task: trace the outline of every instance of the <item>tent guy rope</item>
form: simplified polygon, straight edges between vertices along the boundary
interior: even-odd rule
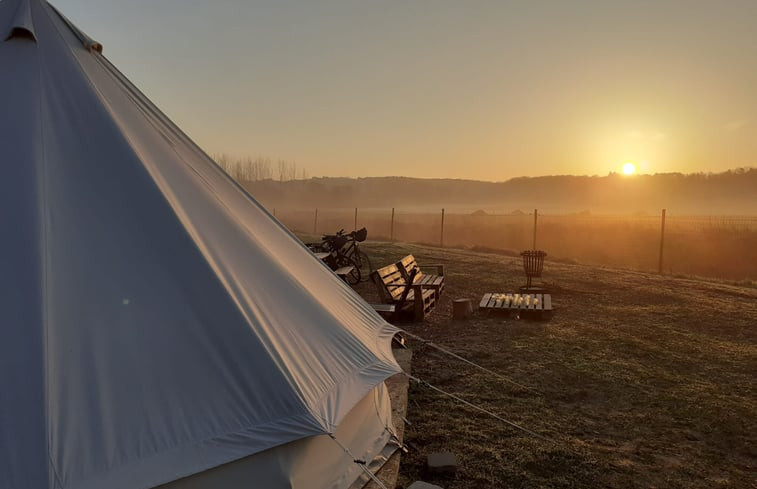
[[[365,460],[359,459],[354,455],[348,447],[343,444],[337,439],[333,433],[329,433],[328,435],[345,453],[348,456],[352,459],[354,463],[361,467],[362,470],[382,489],[389,489],[367,466],[367,462]]]
[[[416,335],[405,330],[401,332],[412,338],[445,354],[487,373],[502,381],[515,386],[535,393],[540,394],[537,390],[527,386],[487,368],[473,362],[449,350],[444,348],[433,342]]]
[[[409,379],[419,384],[427,387],[437,392],[453,399],[471,408],[488,415],[504,423],[521,431],[543,440],[552,442],[552,440],[518,424],[502,417],[482,407],[472,403],[456,395],[446,391],[406,372],[403,372]]]

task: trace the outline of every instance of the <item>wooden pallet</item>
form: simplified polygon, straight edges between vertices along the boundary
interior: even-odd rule
[[[522,313],[532,313],[540,315],[551,313],[552,309],[551,294],[529,294],[507,293],[485,293],[478,307],[481,310]]]

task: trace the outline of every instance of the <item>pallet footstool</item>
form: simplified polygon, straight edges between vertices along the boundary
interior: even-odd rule
[[[508,293],[486,293],[480,301],[479,308],[481,310],[501,312],[515,312],[519,314],[533,315],[541,317],[547,316],[551,314],[552,308],[551,294],[530,294]]]

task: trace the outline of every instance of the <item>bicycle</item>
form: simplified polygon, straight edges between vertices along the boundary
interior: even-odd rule
[[[354,231],[348,234],[349,241],[344,251],[345,255],[352,258],[355,262],[360,270],[361,274],[361,280],[366,281],[368,280],[373,269],[369,258],[367,254],[359,248],[359,243],[365,241],[367,237],[367,232],[366,228],[361,228],[360,230]]]
[[[358,242],[364,242],[367,237],[367,231],[365,228],[345,234],[343,229],[339,231],[334,235],[324,235],[320,247],[325,251],[332,253],[334,260],[334,265],[338,267],[343,266],[352,266],[356,268],[349,276],[353,285],[360,281],[367,281],[372,270],[372,266],[369,258],[366,253],[360,250]]]

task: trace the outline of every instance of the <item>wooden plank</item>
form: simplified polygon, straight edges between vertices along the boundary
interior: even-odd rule
[[[402,276],[398,273],[393,273],[380,278],[388,285],[406,285],[406,282]]]
[[[390,294],[391,298],[395,301],[399,301],[401,298],[404,292],[404,287],[397,287],[391,289]],[[411,294],[412,292],[408,293]]]
[[[397,307],[393,304],[371,304],[371,306],[374,310],[378,312],[389,313],[394,313]]]
[[[490,293],[485,293],[480,303],[479,308],[485,308],[487,307],[491,297],[492,297],[492,294]]]
[[[544,304],[543,310],[547,311],[552,310],[551,298],[551,294],[544,294],[543,298]]]
[[[502,308],[503,306],[504,296],[503,298],[502,294],[496,294],[496,298],[495,303],[493,307],[496,308]]]
[[[396,265],[389,265],[384,267],[383,267],[376,270],[376,271],[382,279],[388,276],[390,276],[394,274],[400,274],[400,272]]]
[[[349,274],[353,271],[355,267],[353,266],[344,266],[346,267],[341,267],[334,271],[334,273],[340,276],[345,276]]]
[[[543,308],[543,298],[542,294],[536,294],[535,297],[535,301],[534,310],[541,311]]]
[[[422,287],[418,286],[413,288],[412,292],[413,294],[413,299],[414,321],[421,321],[424,319],[426,312],[425,304]],[[408,295],[408,302],[410,302],[409,293]],[[417,295],[415,292],[418,291]]]
[[[512,308],[513,296],[511,293],[507,293],[505,296],[505,307],[508,309]]]
[[[418,283],[422,285],[433,285],[434,281],[434,276],[430,275],[426,275],[422,274],[419,272],[416,276],[415,283]]]
[[[404,266],[406,270],[411,269],[415,266],[417,266],[417,262],[414,256],[412,254],[406,256],[400,260],[400,263]]]

